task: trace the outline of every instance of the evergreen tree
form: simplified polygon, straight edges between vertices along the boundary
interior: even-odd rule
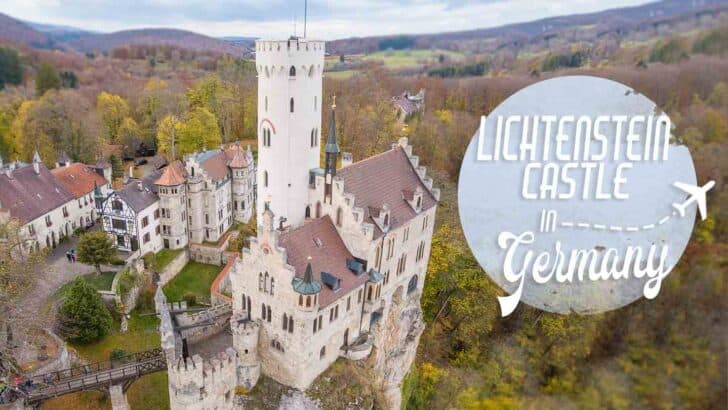
[[[59,318],[61,334],[68,340],[75,343],[90,343],[101,339],[110,331],[112,323],[112,317],[95,288],[81,278],[77,278],[72,284],[62,305],[59,312]]]
[[[99,274],[101,273],[101,264],[110,264],[116,257],[116,250],[112,241],[104,232],[91,232],[83,235],[77,244],[78,258],[80,262],[94,266]]]
[[[40,66],[36,74],[36,95],[41,96],[50,89],[59,89],[61,86],[61,79],[55,67],[51,63],[43,62]]]
[[[5,84],[20,84],[22,81],[22,69],[17,51],[11,48],[0,47],[0,89],[4,88]]]
[[[112,170],[112,177],[113,179],[122,178],[124,174],[124,170],[123,165],[119,158],[114,155],[110,155],[109,160]]]

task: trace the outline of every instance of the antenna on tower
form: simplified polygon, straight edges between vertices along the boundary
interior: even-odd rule
[[[307,0],[304,0],[304,28],[303,37],[306,38],[307,32]]]

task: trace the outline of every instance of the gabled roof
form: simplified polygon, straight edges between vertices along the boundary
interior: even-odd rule
[[[27,223],[51,211],[64,205],[75,198],[51,173],[43,164],[39,163],[39,174],[35,173],[33,166],[24,166],[11,172],[11,179],[4,172],[0,173],[0,207],[9,211],[11,216]]]
[[[377,217],[381,208],[385,204],[389,205],[390,215],[389,225],[393,230],[414,218],[417,214],[405,199],[402,191],[412,191],[419,186],[423,191],[422,212],[436,206],[437,201],[419,178],[402,147],[398,147],[342,168],[337,172],[337,176],[344,179],[344,191],[355,195],[355,206],[363,208],[365,213],[363,221],[374,223],[373,217]],[[375,237],[380,237],[383,233],[375,223]]]
[[[328,286],[321,286],[321,291],[319,297],[319,305],[323,308],[361,285],[367,281],[367,275],[355,275],[347,266],[347,261],[353,257],[340,237],[329,215],[312,220],[297,228],[280,235],[279,244],[287,250],[288,264],[294,267],[298,280],[302,283],[310,261],[313,281],[319,284],[325,283],[322,277],[323,272],[340,280],[340,289],[336,292]],[[327,277],[325,281],[331,281],[331,277]]]
[[[227,164],[227,157],[224,151],[217,149],[216,150],[206,151],[197,155],[196,160],[206,172],[210,178],[216,181],[223,179],[228,175],[229,171]]]
[[[186,179],[186,171],[181,161],[178,160],[162,169],[161,176],[155,180],[154,184],[164,186],[177,186],[185,183]]]
[[[95,185],[102,186],[108,183],[105,178],[96,172],[93,168],[81,163],[75,163],[57,168],[50,171],[55,178],[77,199],[82,197],[94,191]]]
[[[136,178],[128,180],[124,187],[115,193],[130,207],[137,213],[149,207],[159,200],[154,183],[161,175],[162,171],[159,170],[152,173],[141,180]]]

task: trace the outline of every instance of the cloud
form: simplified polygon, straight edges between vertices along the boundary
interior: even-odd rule
[[[0,11],[25,20],[46,23],[70,25],[85,29],[105,32],[144,27],[165,27],[186,29],[213,36],[243,36],[281,38],[294,33],[294,17],[297,34],[302,34],[303,26],[304,2],[277,0],[262,1],[242,0],[131,0],[127,1],[111,0],[6,0]],[[310,36],[325,39],[404,33],[426,33],[483,28],[559,15],[591,12],[611,8],[643,4],[645,0],[574,0],[552,1],[518,0],[404,0],[396,2],[385,0],[308,0],[308,28]]]

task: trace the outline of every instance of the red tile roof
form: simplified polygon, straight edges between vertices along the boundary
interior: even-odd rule
[[[82,163],[74,163],[67,166],[56,168],[50,171],[53,176],[77,199],[89,194],[95,189],[95,184],[100,187],[108,183],[106,179],[92,168]]]
[[[163,169],[161,176],[154,182],[155,185],[170,186],[177,186],[185,183],[186,179],[186,171],[181,161],[177,160]]]
[[[218,152],[206,157],[200,164],[201,166],[213,180],[217,181],[222,179],[226,177],[229,173],[229,169],[227,165],[227,157],[224,151],[220,150]]]
[[[319,297],[319,303],[321,307],[325,307],[364,283],[369,279],[366,273],[357,276],[347,268],[347,259],[353,259],[352,255],[348,250],[339,235],[329,215],[312,220],[297,228],[281,235],[278,244],[287,249],[288,263],[294,267],[297,277],[303,278],[309,255],[312,267],[313,277],[322,287]],[[341,285],[339,290],[335,292],[323,283],[321,276],[322,271],[331,274],[341,280]]]
[[[364,221],[374,223],[372,218],[378,215],[378,210],[386,203],[390,209],[390,225],[392,230],[414,218],[417,214],[405,199],[406,191],[414,191],[419,185],[423,191],[422,212],[436,206],[436,200],[419,178],[402,147],[398,147],[337,170],[337,177],[344,178],[344,191],[353,194],[355,198],[355,206],[363,208],[365,212]],[[375,223],[375,237],[380,237],[383,233]]]

